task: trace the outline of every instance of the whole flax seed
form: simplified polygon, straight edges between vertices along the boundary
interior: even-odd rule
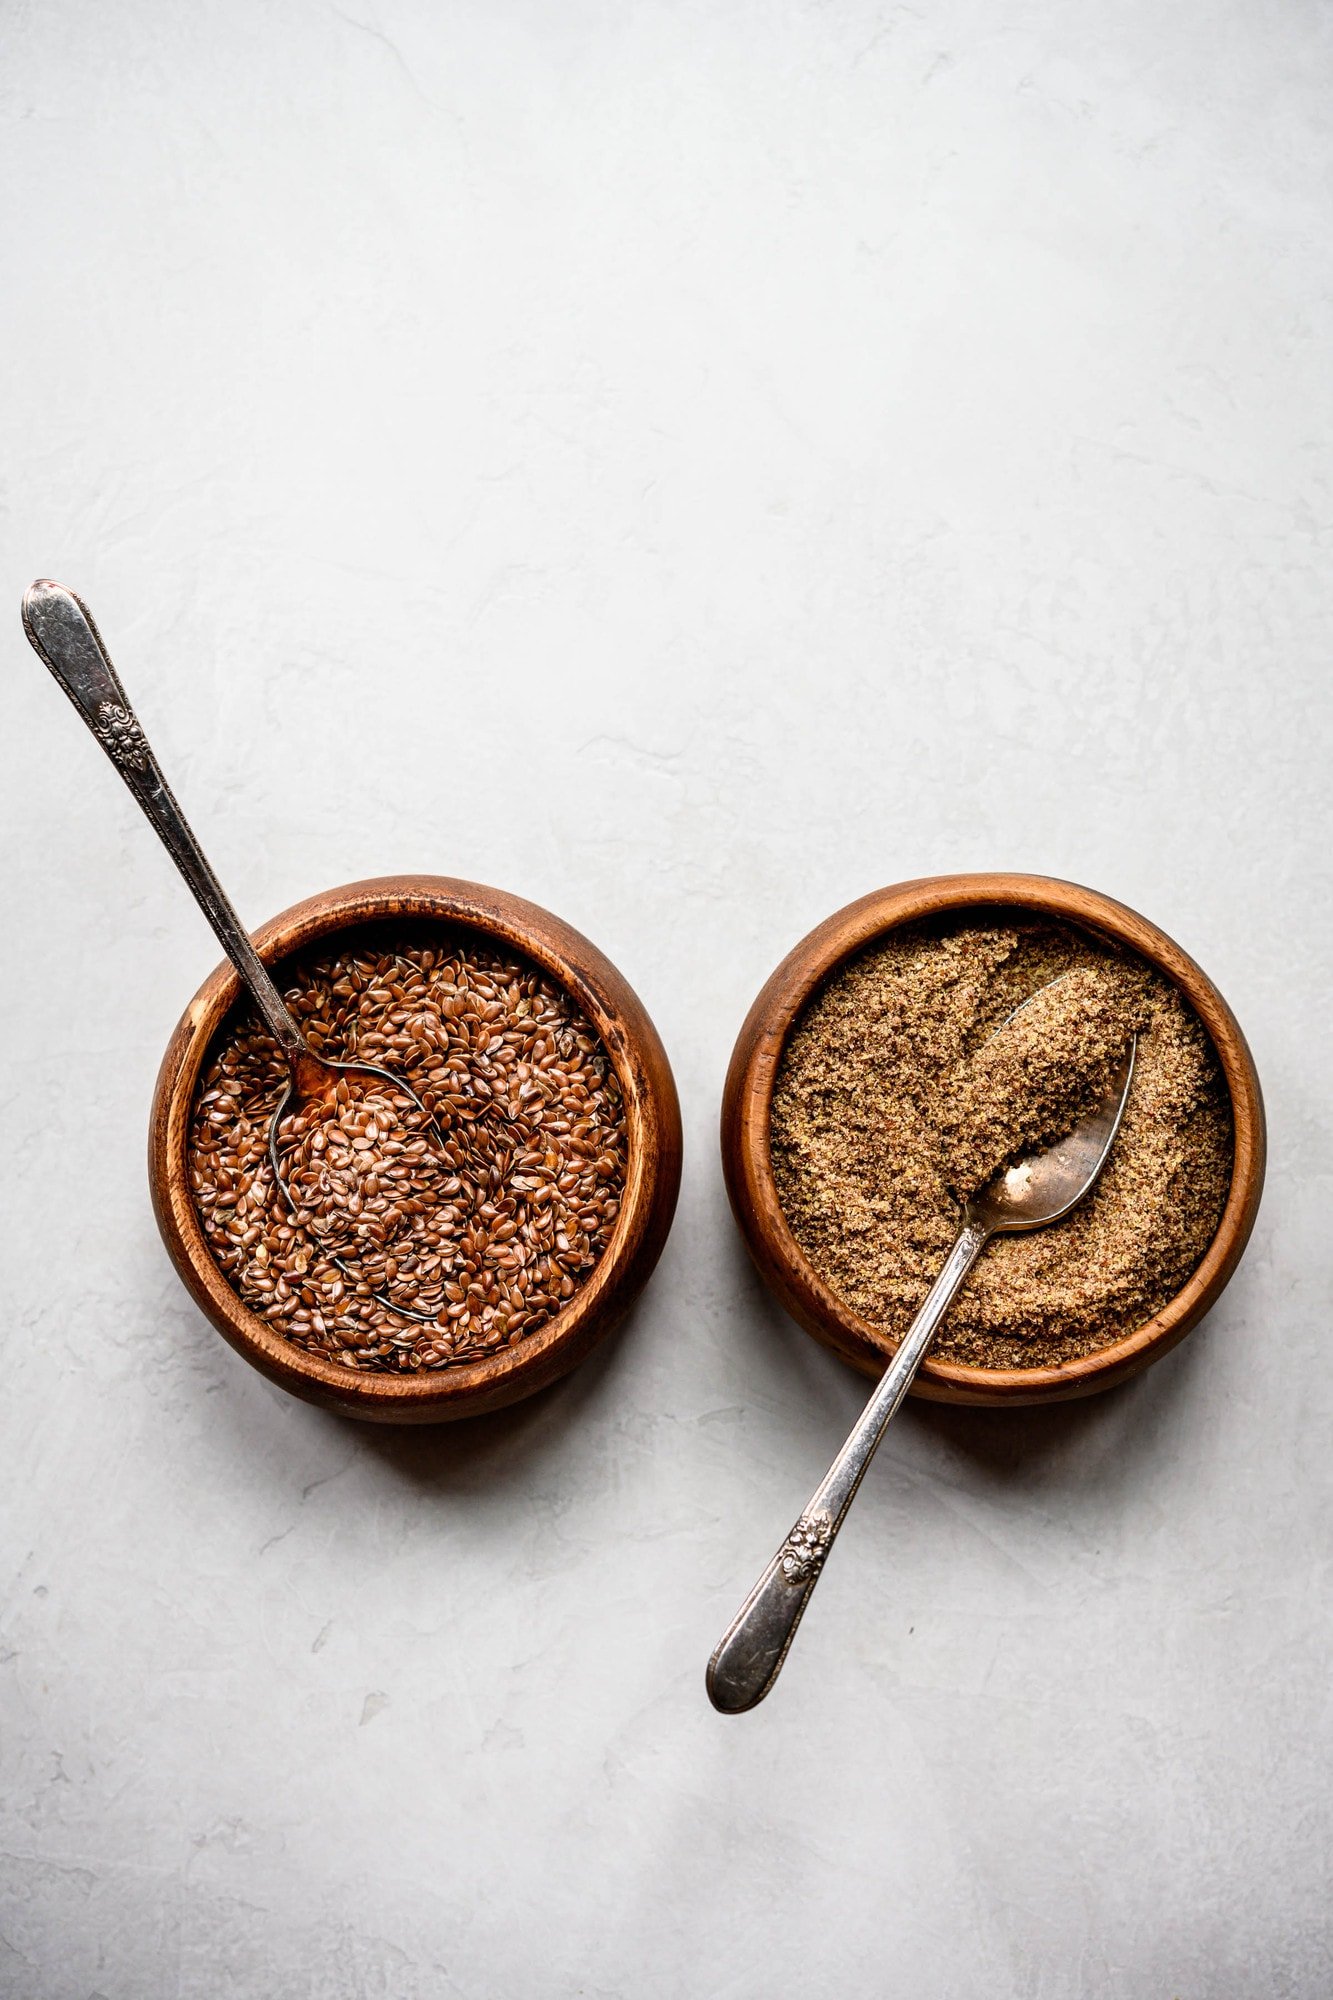
[[[1094,1190],[1065,1221],[1037,1232],[994,1239],[969,1276],[931,1346],[939,1357],[982,1367],[1048,1366],[1080,1356],[1132,1332],[1173,1297],[1206,1252],[1226,1201],[1233,1151],[1229,1098],[1211,1042],[1181,993],[1146,964],[1068,925],[1004,917],[898,930],[839,970],[807,1007],[784,1052],[774,1093],[771,1130],[774,1175],[787,1223],[815,1270],[859,1314],[898,1336],[905,1331],[943,1262],[958,1227],[960,1200],[1020,1154],[1059,1139],[1106,1089],[1132,1032],[1139,1036],[1130,1096],[1112,1154]],[[995,1040],[993,1031],[1054,980]]]
[[[609,1244],[623,1197],[628,1145],[624,1105],[612,1063],[596,1033],[570,996],[533,965],[436,925],[388,932],[372,929],[286,969],[284,997],[313,1049],[330,1059],[361,1060],[403,1077],[430,1113],[430,1131],[407,1097],[367,1080],[342,1080],[333,1101],[306,1103],[279,1128],[279,1152],[297,1211],[290,1210],[273,1181],[268,1156],[269,1123],[288,1076],[276,1044],[248,1010],[230,1016],[208,1054],[192,1108],[188,1150],[192,1192],[212,1254],[242,1300],[292,1343],[356,1371],[395,1372],[439,1369],[484,1357],[531,1335],[572,1299]]]

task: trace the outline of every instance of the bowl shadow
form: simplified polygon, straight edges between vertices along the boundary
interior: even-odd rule
[[[486,1414],[436,1424],[405,1426],[368,1423],[350,1418],[323,1416],[323,1421],[341,1437],[351,1433],[392,1474],[421,1493],[460,1497],[529,1479],[540,1462],[567,1450],[590,1415],[591,1406],[608,1392],[642,1316],[642,1294],[589,1357],[562,1378],[518,1402]]]
[[[1176,1426],[1186,1406],[1198,1399],[1198,1370],[1207,1359],[1208,1325],[1227,1311],[1225,1298],[1177,1347],[1139,1375],[1091,1395],[1068,1402],[993,1408],[948,1404],[910,1395],[891,1424],[917,1458],[946,1459],[970,1469],[982,1484],[1085,1485],[1092,1467],[1100,1481],[1132,1481]],[[746,1358],[758,1377],[781,1375],[780,1393],[808,1397],[816,1407],[835,1410],[849,1425],[870,1394],[874,1383],[804,1331],[771,1294],[751,1261],[737,1230],[730,1249],[731,1277],[746,1329]]]

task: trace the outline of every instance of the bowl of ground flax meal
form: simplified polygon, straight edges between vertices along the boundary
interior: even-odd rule
[[[881,1373],[954,1241],[968,1176],[1060,1136],[1040,1104],[1004,1101],[1006,1037],[988,1040],[1015,1009],[1050,981],[1046,1095],[1075,1105],[1083,1064],[1090,1093],[1105,1086],[1099,1070],[1136,1034],[1136,1066],[1122,1127],[1097,1187],[1062,1224],[991,1243],[937,1334],[911,1393],[965,1405],[1022,1405],[1084,1396],[1126,1379],[1178,1343],[1219,1297],[1244,1250],[1259,1204],[1265,1164],[1264,1112],[1253,1060],[1235,1018],[1213,983],[1168,936],[1122,904],[1071,883],[1024,875],[963,875],[910,882],[866,896],[821,924],[779,966],[755,1002],[733,1051],[722,1108],[722,1157],[733,1211],[762,1278],[801,1325],[866,1373]],[[1026,1052],[1025,1092],[1035,1072]]]
[[[671,1224],[679,1185],[682,1131],[671,1068],[649,1017],[621,974],[583,937],[546,911],[503,893],[452,879],[412,875],[364,882],[313,897],[266,924],[254,938],[308,1041],[323,1056],[375,1064],[400,1075],[426,1106],[444,1140],[443,1152],[397,1124],[404,1100],[347,1094],[305,1137],[296,1210],[283,1200],[268,1166],[268,1125],[287,1072],[229,965],[218,968],[191,1002],[169,1045],[156,1086],[149,1150],[150,1183],[160,1230],[181,1278],[214,1327],[255,1367],[291,1393],[346,1415],[390,1422],[431,1422],[483,1413],[537,1391],[573,1367],[616,1325],[653,1270]],[[339,1264],[320,1243],[319,1189],[357,1219],[359,1259]]]

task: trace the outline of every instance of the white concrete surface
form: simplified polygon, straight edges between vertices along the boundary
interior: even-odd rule
[[[3,1739],[0,1988],[15,2000],[663,2000],[883,1994],[921,2000],[1323,2000],[1332,1990],[1330,1875],[1329,785],[1333,16],[1314,4],[818,4],[357,0],[329,6],[19,0],[0,23],[4,904]],[[856,893],[906,875],[980,865],[1087,880],[1145,910],[1211,969],[1251,1036],[1271,1106],[1273,1165],[1255,1242],[1224,1303],[1185,1348],[1127,1391],[1056,1415],[907,1414],[877,1465],[778,1692],[747,1720],[716,1718],[701,1685],[710,1645],[854,1414],[862,1385],[765,1302],[737,1247],[715,1158],[716,1103],[729,1046],[754,990],[794,939]],[[19,592],[44,572],[87,594],[205,844],[255,922],[314,887],[403,866],[494,880],[554,907],[595,937],[642,991],[674,1058],[688,1125],[685,1194],[663,1266],[622,1340],[546,1400],[452,1433],[376,1436],[290,1402],[235,1360],[184,1297],[156,1239],[141,1166],[148,1097],[167,1032],[216,951],[163,855],[21,638]]]

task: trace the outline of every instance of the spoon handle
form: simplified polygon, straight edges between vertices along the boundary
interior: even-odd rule
[[[889,1422],[906,1393],[942,1317],[991,1232],[970,1219],[964,1225],[940,1273],[832,1466],[793,1528],[757,1582],[711,1657],[706,1678],[710,1700],[723,1713],[738,1713],[757,1705],[774,1685],[835,1538]]]
[[[260,1011],[261,1016],[293,1065],[308,1057],[307,1044],[204,855],[169,788],[87,608],[70,591],[51,581],[36,581],[25,594],[22,616],[28,638],[120,773],[175,862]]]

